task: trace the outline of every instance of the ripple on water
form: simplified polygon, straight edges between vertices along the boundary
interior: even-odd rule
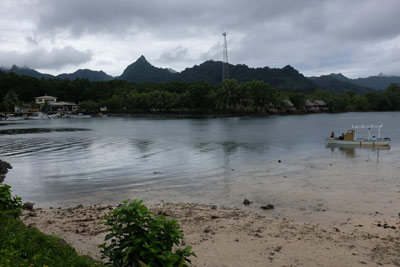
[[[28,134],[48,133],[53,132],[66,132],[85,131],[90,131],[90,129],[80,128],[18,128],[16,129],[10,129],[0,130],[0,135],[9,135]]]
[[[59,138],[55,141],[51,139],[47,138],[30,138],[28,142],[26,138],[13,138],[11,139],[6,139],[6,142],[0,142],[0,154],[7,157],[25,157],[43,155],[51,155],[54,159],[54,155],[62,155],[74,150],[74,154],[79,154],[80,150],[81,151],[85,152],[89,147],[92,141],[91,139],[83,138],[75,139],[77,138]]]

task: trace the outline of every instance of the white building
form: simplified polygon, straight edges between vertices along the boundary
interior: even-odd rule
[[[49,96],[46,95],[44,96],[35,97],[35,103],[40,105],[41,104],[45,104],[47,102],[48,104],[57,102],[57,97]]]
[[[75,111],[77,110],[77,106],[75,103],[71,102],[57,101],[57,97],[44,95],[46,96],[43,96],[35,97],[35,103],[41,106],[47,103],[49,107],[49,111],[52,112],[70,112]]]

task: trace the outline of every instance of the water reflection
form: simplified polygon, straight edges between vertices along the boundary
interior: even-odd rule
[[[149,152],[151,148],[150,147],[154,142],[150,140],[146,139],[133,139],[131,142],[132,145],[136,148],[142,153],[145,154]]]
[[[334,153],[335,155],[336,151],[337,151],[348,158],[355,158],[360,154],[367,154],[368,158],[371,159],[370,157],[372,156],[376,157],[377,163],[379,160],[379,151],[386,150],[390,150],[390,147],[383,147],[385,146],[379,147],[356,147],[336,146],[330,146],[328,147],[333,155]]]
[[[393,147],[388,153],[369,148],[324,148],[325,133],[358,120],[357,114],[327,114],[325,115],[273,117],[262,118],[178,119],[163,120],[126,118],[109,118],[82,120],[25,121],[23,126],[8,125],[0,130],[10,130],[14,128],[45,129],[28,135],[0,135],[0,155],[15,166],[9,177],[15,192],[30,201],[38,203],[47,203],[61,199],[77,200],[84,197],[98,197],[93,201],[104,201],[104,192],[112,198],[122,197],[133,198],[147,197],[155,199],[170,196],[184,196],[210,200],[211,196],[222,200],[226,198],[237,199],[237,193],[263,186],[250,187],[251,183],[275,182],[285,190],[294,188],[289,182],[295,179],[280,179],[284,176],[293,177],[311,177],[307,165],[324,166],[334,160],[352,170],[373,165],[364,163],[380,160],[379,167],[388,162],[396,166],[399,153],[399,147],[395,140],[400,140],[400,124],[394,124],[387,135],[392,137]],[[51,129],[86,129],[87,127],[93,131],[68,131],[56,133]],[[388,124],[384,113],[379,113],[379,121]],[[277,164],[277,159],[282,159],[283,164]],[[304,184],[299,183],[297,188],[303,188]]]
[[[54,132],[67,132],[84,131],[88,131],[91,129],[77,128],[24,128],[22,129],[12,129],[0,130],[0,135],[8,135],[27,134],[47,133]]]
[[[239,149],[243,149],[243,151],[252,152],[263,153],[266,149],[267,148],[264,144],[260,143],[242,142],[225,141],[223,142],[202,142],[194,143],[193,146],[195,149],[202,153],[205,153],[213,151],[222,147],[224,154],[232,154],[236,153]]]
[[[21,124],[23,123],[0,123],[0,127],[3,126],[12,125]]]
[[[224,190],[223,194],[228,195],[230,191],[229,186],[231,178],[231,174],[234,170],[231,165],[231,156],[235,154],[237,150],[240,145],[238,143],[234,142],[225,142],[221,143],[224,154],[223,163],[224,172],[223,179]]]
[[[56,154],[58,158],[59,157],[64,154],[69,154],[71,151],[74,154],[78,154],[82,151],[86,151],[89,147],[92,141],[86,138],[58,138],[57,140],[46,138],[33,138],[28,141],[24,138],[8,138],[6,139],[2,139],[2,142],[0,142],[0,155],[11,157],[24,157],[44,155],[52,155],[54,160]]]
[[[331,149],[332,154],[334,154],[336,150],[337,150],[346,156],[350,158],[354,158],[356,154],[355,152],[355,148],[353,147],[338,147],[330,146],[330,151]]]

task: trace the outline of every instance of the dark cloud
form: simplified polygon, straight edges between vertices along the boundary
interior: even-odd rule
[[[54,49],[50,51],[41,48],[37,49],[24,53],[19,52],[15,51],[0,51],[0,61],[2,66],[8,68],[13,65],[24,66],[40,69],[60,69],[68,65],[78,65],[87,62],[91,59],[92,55],[91,51],[79,51],[71,46],[67,46],[60,49]]]
[[[39,44],[38,39],[37,41],[34,37],[30,36],[26,36],[28,37],[25,37],[25,39],[29,44],[33,45],[37,45]]]
[[[246,31],[250,35],[258,33],[251,30],[261,28],[266,30],[283,21],[290,27],[274,30],[290,33],[297,31],[307,34],[327,34],[345,38],[376,38],[399,35],[398,18],[398,10],[400,10],[400,1],[396,0],[377,1],[373,0],[336,0],[328,1],[312,0],[300,1],[294,0],[272,1],[257,0],[247,1],[238,0],[222,1],[209,0],[197,1],[171,1],[157,0],[139,1],[115,0],[111,2],[107,0],[60,0],[56,1],[48,0],[40,0],[38,4],[37,28],[38,32],[50,32],[54,34],[61,29],[76,35],[87,33],[95,34],[99,32],[122,33],[147,31],[167,34],[173,36],[177,35],[198,34],[223,27],[235,30]]]
[[[170,63],[171,62],[183,62],[188,61],[188,57],[189,57],[188,53],[188,49],[180,46],[177,47],[169,51],[162,53],[158,60],[160,62]]]
[[[294,1],[296,0],[274,2],[270,1],[256,0],[250,2],[238,0],[224,1],[205,0],[201,1],[169,1],[159,0],[137,1],[116,0],[112,2],[108,0],[88,0],[84,1],[74,0],[40,0],[38,5],[37,28],[38,32],[54,34],[61,30],[67,31],[76,36],[87,33],[94,34],[100,32],[119,33],[132,33],[146,31],[173,36],[197,35],[222,28],[232,28],[244,30],[255,24],[263,24],[268,21],[294,15],[315,5],[320,6],[320,0]]]
[[[13,20],[10,27],[16,27],[15,21],[22,21],[25,28],[21,30],[26,37],[25,41],[32,45],[44,47],[65,46],[83,47],[94,51],[93,57],[100,63],[99,54],[117,65],[124,52],[133,58],[147,51],[145,56],[163,64],[171,63],[169,67],[176,68],[183,65],[190,66],[209,59],[220,60],[222,56],[222,32],[228,31],[229,58],[232,63],[244,63],[254,67],[263,66],[280,67],[290,64],[308,73],[324,71],[334,72],[345,71],[365,75],[368,71],[372,73],[379,72],[376,68],[385,64],[371,64],[372,61],[388,62],[387,66],[398,66],[391,63],[392,50],[396,48],[396,42],[400,37],[398,14],[400,7],[400,1],[396,0],[329,0],[283,0],[277,1],[253,0],[249,1],[237,0],[204,0],[200,1],[188,0],[149,0],[145,1],[133,0],[56,0],[14,1],[6,0],[6,4],[0,4],[0,15],[5,15],[0,20],[4,26],[2,30],[7,28],[7,22]],[[114,53],[112,48],[118,42],[118,49]],[[5,40],[15,40],[14,36],[7,39],[7,35]],[[0,49],[5,50],[5,46],[0,44]],[[14,49],[10,43],[8,50]],[[18,54],[27,54],[18,50]],[[371,61],[371,56],[378,57]],[[121,70],[126,66],[120,66]]]

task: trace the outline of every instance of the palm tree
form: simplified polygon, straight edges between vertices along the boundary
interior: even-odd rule
[[[11,109],[11,110],[16,106],[20,104],[21,102],[18,97],[18,96],[14,90],[10,90],[3,99],[3,103],[5,107],[5,114],[7,113],[7,109]]]

